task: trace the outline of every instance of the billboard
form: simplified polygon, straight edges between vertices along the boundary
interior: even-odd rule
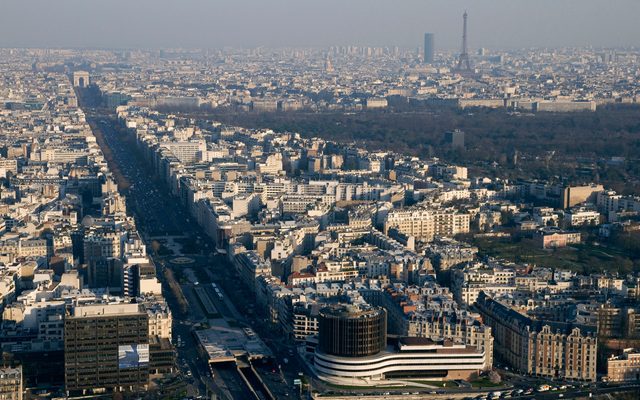
[[[148,365],[149,361],[149,344],[131,344],[129,345],[120,345],[118,348],[119,369],[136,368]]]

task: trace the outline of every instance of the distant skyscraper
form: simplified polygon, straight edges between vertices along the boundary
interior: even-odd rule
[[[434,37],[434,33],[425,33],[424,38],[424,63],[429,64],[433,63],[435,58]]]

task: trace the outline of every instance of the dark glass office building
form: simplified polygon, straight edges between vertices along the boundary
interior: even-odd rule
[[[337,305],[321,309],[319,315],[319,346],[321,351],[326,354],[345,357],[359,357],[372,355],[378,353],[386,348],[386,333],[387,329],[386,312],[383,308],[362,308],[351,305]]]

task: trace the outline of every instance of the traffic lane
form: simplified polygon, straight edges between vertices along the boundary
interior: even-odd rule
[[[163,203],[153,200],[159,197],[146,197],[150,190],[143,178],[141,174],[137,173],[129,176],[134,183],[129,192],[129,197],[135,203],[134,211],[142,215],[145,222],[142,225],[154,224],[164,216],[168,215],[167,209]],[[198,360],[198,355],[195,350],[196,344],[191,335],[190,328],[181,327],[177,327],[177,334],[180,335],[185,344],[185,348],[177,348],[178,356],[187,361],[188,368],[184,372],[188,379],[192,381],[197,382],[201,393],[206,393],[204,381],[206,377],[201,376],[204,368],[198,366],[194,360]],[[196,318],[201,319],[205,317],[196,306],[191,311],[190,319]],[[126,149],[122,148],[111,141],[108,145],[116,147],[116,154],[122,155],[128,153]],[[190,292],[183,285],[182,289],[189,295],[191,304],[195,302]],[[128,161],[116,156],[116,162],[128,162]],[[135,171],[135,169],[125,168],[125,172]],[[163,231],[167,230],[163,223],[160,227]],[[169,229],[176,229],[174,226]]]
[[[220,376],[226,388],[231,395],[233,400],[250,400],[255,399],[255,397],[245,384],[235,366],[220,365],[211,368],[215,374]]]
[[[173,220],[177,220],[177,215],[171,215],[176,208],[168,206],[168,201],[160,201],[164,196],[147,196],[158,192],[150,183],[150,179],[141,173],[143,169],[139,159],[132,156],[131,148],[123,147],[120,140],[114,140],[114,130],[107,126],[103,131],[103,136],[107,145],[111,148],[114,155],[114,162],[120,166],[128,176],[132,183],[128,192],[128,197],[135,205],[134,209],[147,223],[165,220],[166,216],[171,216]],[[179,314],[175,314],[174,337],[180,337],[183,344],[177,350],[179,360],[185,360],[180,366],[186,376],[193,375],[190,379],[200,383],[200,389],[204,391],[204,386],[210,378],[208,372],[208,365],[203,362],[196,362],[200,359],[197,349],[197,343],[191,333],[191,326],[186,320],[202,319],[204,315],[194,297],[190,287],[184,286],[182,288],[192,305],[189,310],[189,314],[185,315],[185,320],[179,319]],[[173,298],[168,300],[175,310],[177,305]],[[164,265],[159,260],[155,260],[157,265]],[[166,230],[166,225],[161,224],[161,229]],[[164,281],[164,276],[160,272],[159,277]],[[172,225],[169,229],[176,229]]]
[[[177,348],[178,355],[180,360],[188,365],[188,369],[191,373],[195,382],[197,382],[201,393],[207,393],[207,389],[213,390],[214,392],[218,391],[217,385],[210,380],[210,375],[208,371],[208,363],[202,357],[199,351],[199,345],[195,337],[192,332],[193,328],[190,321],[194,320],[192,314],[188,314],[182,319],[175,321],[174,328],[174,336],[176,343],[178,336],[183,344]],[[193,306],[188,309],[192,310]]]
[[[146,197],[150,189],[144,180],[144,176],[133,167],[132,160],[124,156],[130,152],[111,139],[112,130],[108,130],[106,135],[103,128],[103,134],[106,144],[114,155],[113,160],[123,173],[124,178],[133,183],[127,194],[128,206],[135,205],[129,209],[143,216],[142,220],[153,223],[155,219],[160,220],[163,216],[158,212],[162,204],[155,200],[159,197]],[[181,319],[174,319],[174,337],[180,337],[184,344],[176,349],[178,356],[178,360],[186,360],[185,364],[178,362],[178,368],[189,382],[190,386],[200,394],[207,394],[206,376],[202,373],[203,367],[197,363],[198,358],[196,343],[191,334],[191,327],[183,325]],[[172,310],[177,310],[175,302],[171,295],[166,299]],[[166,282],[160,269],[158,269],[160,279],[166,286]],[[174,318],[179,317],[179,313],[173,312]],[[131,165],[131,167],[122,168],[122,164]],[[156,265],[163,265],[155,259]]]
[[[628,393],[636,392],[639,395],[635,398],[640,398],[640,385],[635,385],[631,386],[607,387],[601,387],[593,389],[568,391],[554,391],[536,392],[530,395],[522,396],[516,398],[529,399],[534,399],[549,400],[561,398],[571,399],[576,398],[588,398],[592,396],[606,395]]]
[[[124,170],[133,183],[130,189],[130,195],[135,205],[134,210],[138,212],[142,220],[142,225],[149,230],[153,229],[163,231],[174,229],[172,225],[167,225],[159,221],[176,220],[184,221],[185,215],[181,208],[175,204],[175,200],[170,199],[166,196],[156,196],[156,191],[153,187],[156,182],[139,173],[144,167],[138,157],[125,157],[132,154],[132,150],[121,145],[121,141],[116,139],[114,130],[110,129],[105,139],[116,149],[116,155],[120,156],[118,161],[128,166]],[[213,297],[215,302],[226,315],[231,315],[238,320],[246,322],[245,318],[235,308],[229,297],[225,295],[223,299]],[[201,313],[199,309],[199,305],[189,286],[185,285],[183,291],[196,310],[189,310],[193,317],[199,317]],[[198,357],[188,357],[189,354],[182,349],[178,349],[179,354],[186,354],[186,361]],[[188,344],[183,327],[176,330],[183,333],[183,341]],[[205,368],[191,364],[191,368],[202,372]],[[232,379],[238,378],[233,373],[223,372],[223,376],[227,375]],[[133,164],[138,164],[139,168],[133,168]],[[286,393],[286,388],[284,388],[283,393]],[[182,223],[178,225],[186,225]]]
[[[217,283],[216,286],[220,292],[220,296],[210,284],[210,283],[205,286],[206,291],[221,317],[225,318],[234,318],[234,316],[223,299],[227,296],[224,294],[223,290]],[[219,297],[222,296],[222,299]]]
[[[254,368],[276,399],[286,398],[284,397],[292,398],[296,398],[299,396],[291,394],[297,392],[290,390],[290,386],[283,377],[278,366],[273,363],[270,363],[266,365],[255,365]]]
[[[279,333],[266,329],[254,320],[252,326],[256,332],[265,342],[269,346],[276,358],[274,365],[278,366],[277,372],[281,375],[281,379],[284,383],[280,391],[294,397],[298,396],[298,389],[293,387],[293,380],[300,378],[299,372],[303,371],[302,366],[298,364],[292,355],[295,355],[294,350],[295,346],[290,343],[286,345],[279,341],[271,339],[275,337],[282,340],[282,336]],[[224,277],[221,281],[224,285],[225,293],[231,293],[232,304],[237,304],[240,312],[246,313],[255,303],[249,302],[244,294],[247,289],[239,282],[241,282],[232,268],[219,268],[229,266],[226,261],[220,259],[216,269],[216,273],[221,273]],[[225,296],[225,300],[229,300],[229,296]]]
[[[239,322],[249,325],[246,319],[235,307],[229,296],[220,283],[215,283],[221,293],[222,299],[209,284],[207,290],[210,294],[210,298],[213,300],[214,304],[221,314],[228,318],[232,318]],[[213,279],[212,275],[208,273],[209,278]]]

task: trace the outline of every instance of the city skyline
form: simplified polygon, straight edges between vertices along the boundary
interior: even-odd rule
[[[640,12],[640,3],[630,0],[621,0],[611,4],[598,0],[568,0],[561,2],[543,0],[535,3],[501,0],[475,2],[467,0],[445,1],[424,1],[410,0],[400,3],[374,0],[365,4],[364,0],[356,0],[343,4],[337,0],[300,4],[291,0],[276,0],[265,3],[249,0],[239,2],[192,0],[181,2],[140,0],[134,3],[118,0],[102,3],[73,0],[62,3],[39,0],[6,3],[0,19],[0,47],[150,48],[278,47],[313,47],[344,45],[421,47],[424,32],[433,32],[438,38],[438,49],[457,50],[460,44],[460,17],[466,9],[469,13],[469,48],[576,47],[626,47],[635,45],[640,38],[640,33],[635,27],[634,16]]]
[[[516,0],[268,0],[6,0],[0,16],[0,349],[0,400],[213,398],[228,400],[327,399],[350,398],[416,400],[435,396],[479,399],[640,398],[640,30],[634,27],[640,1]]]

